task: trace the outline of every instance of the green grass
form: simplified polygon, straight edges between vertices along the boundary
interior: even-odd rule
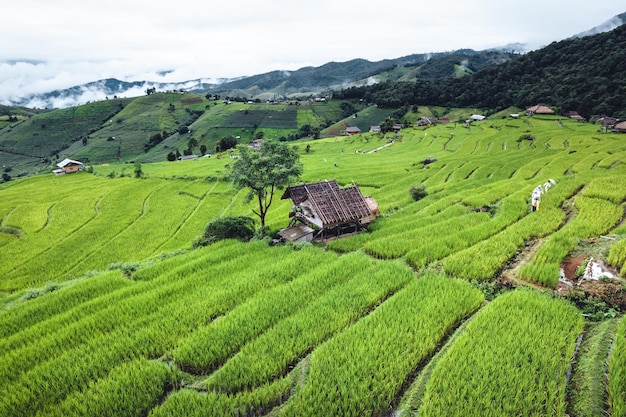
[[[588,324],[581,344],[577,354],[578,359],[575,363],[570,383],[568,387],[569,404],[568,409],[568,414],[583,417],[601,416],[607,413],[606,399],[607,367],[609,353],[615,338],[615,334],[619,319],[613,319],[602,322]]]
[[[565,375],[574,351],[577,336],[582,329],[583,319],[577,310],[567,303],[537,292],[518,290],[500,296],[477,314],[437,364],[428,382],[419,415],[424,416],[513,415],[565,415]]]
[[[244,196],[224,180],[231,159],[225,154],[187,161],[167,162],[161,157],[194,137],[208,146],[224,134],[238,134],[245,143],[254,131],[249,127],[219,127],[249,111],[275,113],[276,105],[212,102],[188,103],[184,94],[162,94],[134,100],[100,134],[119,135],[128,124],[128,146],[146,139],[147,129],[171,129],[190,115],[184,108],[204,111],[185,136],[176,133],[141,157],[145,178],[134,178],[130,152],[118,162],[93,165],[94,172],[57,177],[48,173],[0,183],[0,415],[51,415],[81,413],[86,409],[140,409],[142,415],[258,414],[287,415],[385,415],[412,395],[414,408],[422,407],[424,415],[455,415],[458,401],[438,408],[459,385],[479,387],[467,391],[467,407],[479,407],[481,398],[506,398],[507,415],[543,414],[560,416],[569,407],[592,416],[610,389],[614,410],[620,410],[623,330],[617,330],[607,386],[597,383],[612,324],[591,328],[576,358],[577,368],[566,398],[564,367],[572,357],[573,339],[582,327],[580,312],[561,299],[538,295],[500,295],[479,311],[441,351],[448,334],[482,304],[483,297],[466,282],[456,279],[491,281],[537,238],[547,242],[527,264],[537,268],[517,277],[538,283],[543,269],[552,271],[581,239],[622,230],[626,149],[621,135],[597,133],[595,125],[564,121],[561,128],[553,118],[512,119],[496,117],[465,129],[464,123],[402,130],[396,142],[368,133],[295,142],[304,166],[303,182],[335,179],[343,186],[355,184],[378,202],[382,215],[366,233],[332,242],[326,247],[270,247],[265,243],[223,242],[196,250],[191,244],[209,222],[221,215],[254,215]],[[340,102],[286,106],[294,126],[341,116]],[[277,193],[266,220],[273,232],[288,225],[291,201],[281,200],[282,190]],[[418,114],[463,118],[479,110],[419,106]],[[557,184],[542,196],[540,212],[530,211],[530,192],[551,177]],[[370,124],[385,113],[366,108],[356,117]],[[427,195],[417,202],[409,195],[410,186],[424,184]],[[623,244],[613,245],[611,261],[623,266]],[[271,137],[287,132],[267,124],[261,130]],[[537,141],[516,141],[527,132]],[[89,138],[85,151],[99,143]],[[557,256],[541,255],[552,247]],[[158,123],[147,114],[161,114]],[[473,408],[463,415],[481,414]],[[427,157],[437,160],[424,166]]]
[[[608,381],[609,403],[609,409],[612,416],[619,417],[626,416],[626,320],[622,317],[618,326],[615,337],[615,341],[608,364]]]

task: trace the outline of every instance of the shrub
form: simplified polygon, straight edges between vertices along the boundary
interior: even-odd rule
[[[409,190],[409,193],[413,199],[413,200],[417,201],[427,196],[427,192],[425,186],[422,184],[418,185],[412,185]]]
[[[226,239],[237,239],[243,241],[248,241],[252,239],[255,232],[254,219],[244,216],[229,216],[225,217],[219,218],[208,224],[203,235],[195,244],[195,246],[205,246],[218,241]]]
[[[216,152],[223,152],[230,149],[234,148],[237,144],[237,139],[234,137],[229,135],[229,136],[224,137],[219,140],[216,145]]]

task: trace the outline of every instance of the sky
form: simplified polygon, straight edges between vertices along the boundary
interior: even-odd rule
[[[500,0],[442,0],[425,3],[405,0],[318,0],[303,2],[295,0],[226,0],[222,1],[162,0],[118,0],[96,1],[74,0],[18,0],[2,7],[3,20],[0,26],[0,104],[9,104],[12,100],[108,78],[130,81],[180,82],[200,78],[210,80],[254,75],[276,70],[291,70],[360,58],[375,61],[418,53],[449,51],[462,48],[480,50],[515,43],[524,43],[534,49],[587,30],[626,11],[626,4],[613,0],[527,0],[523,2],[508,2]]]

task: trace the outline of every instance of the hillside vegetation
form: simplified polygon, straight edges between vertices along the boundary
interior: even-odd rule
[[[215,99],[188,93],[157,93],[132,99],[114,99],[91,103],[71,108],[32,114],[27,117],[19,116],[0,131],[0,162],[4,168],[9,168],[12,177],[50,171],[58,161],[68,157],[90,164],[139,161],[144,162],[165,161],[171,151],[182,155],[186,150],[201,155],[200,147],[204,145],[209,153],[214,153],[218,142],[222,137],[233,136],[240,143],[248,143],[259,135],[271,140],[292,139],[300,136],[303,126],[308,133],[311,127],[322,128],[343,119],[344,111],[338,103],[318,103],[252,104]]]
[[[510,106],[523,108],[542,102],[548,103],[563,112],[573,110],[585,116],[604,114],[626,117],[626,98],[623,93],[626,83],[626,69],[622,64],[626,59],[626,25],[622,25],[613,31],[583,38],[570,39],[554,43],[498,65],[485,69],[467,77],[432,80],[418,79],[415,83],[391,80],[372,86],[353,87],[336,93],[335,98],[349,99],[354,98],[363,99],[383,107],[397,107],[405,105],[426,104],[453,107],[476,107],[498,111]]]
[[[266,241],[224,241],[195,250],[192,244],[212,219],[228,215],[251,215],[251,205],[224,178],[231,160],[227,155],[173,162],[142,163],[143,178],[133,178],[131,165],[120,162],[93,166],[93,171],[57,176],[47,173],[0,184],[0,416],[100,415],[112,411],[118,416],[175,416],[180,415],[385,416],[392,412],[433,416],[474,415],[485,410],[494,415],[593,415],[598,409],[611,416],[624,416],[625,380],[624,279],[589,281],[561,277],[560,269],[572,258],[599,258],[624,271],[626,176],[624,135],[599,131],[596,125],[548,116],[509,118],[503,115],[470,124],[452,123],[383,134],[370,133],[294,142],[304,165],[303,182],[337,179],[340,185],[356,184],[377,200],[383,215],[364,233],[318,245],[269,246]],[[162,114],[160,129],[170,129],[189,115],[182,102],[188,95],[154,95],[131,101],[105,123],[105,130],[130,122],[124,115],[136,106]],[[243,119],[247,104],[192,103],[205,112],[189,125],[192,130],[209,113]],[[276,197],[266,220],[273,233],[288,224],[290,202]],[[316,107],[292,105],[297,122],[315,115]],[[547,182],[538,211],[531,211],[531,192]],[[427,196],[415,202],[408,189],[424,184]],[[451,109],[451,113],[466,118],[474,109]],[[418,107],[417,112],[444,112],[446,108]],[[176,108],[171,112],[162,97],[168,97]],[[161,143],[145,155],[156,153]]]
[[[493,51],[460,50],[448,53],[414,55],[376,63],[360,60],[343,63],[331,63],[315,68],[306,68],[287,74],[278,71],[238,80],[202,93],[181,92],[159,92],[132,99],[112,99],[65,109],[49,111],[4,108],[0,109],[7,118],[0,117],[0,162],[7,176],[20,177],[53,169],[56,163],[67,157],[92,164],[119,162],[157,162],[186,153],[213,153],[221,138],[232,137],[242,144],[260,137],[272,140],[293,140],[304,137],[331,137],[342,134],[347,126],[356,126],[365,131],[391,117],[396,123],[412,123],[421,116],[449,117],[454,121],[464,121],[453,112],[458,108],[474,108],[490,115],[512,107],[519,109],[542,102],[550,105],[561,114],[574,110],[588,118],[593,115],[625,117],[626,99],[622,91],[626,86],[626,75],[622,62],[626,60],[626,24],[610,32],[558,42],[524,55]],[[345,85],[345,80],[360,80],[355,87],[337,91],[312,86]],[[440,108],[432,113],[412,110],[418,107]],[[310,88],[305,95],[291,94],[303,87]],[[320,95],[324,95],[324,101],[310,100]]]

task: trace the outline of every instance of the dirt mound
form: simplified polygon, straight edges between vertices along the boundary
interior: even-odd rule
[[[579,254],[577,256],[566,258],[561,265],[561,277],[558,285],[556,291],[565,296],[573,297],[574,301],[587,300],[596,300],[605,303],[609,308],[613,308],[620,311],[626,311],[626,288],[618,278],[619,274],[612,268],[608,266],[601,260],[596,260],[587,254]]]

